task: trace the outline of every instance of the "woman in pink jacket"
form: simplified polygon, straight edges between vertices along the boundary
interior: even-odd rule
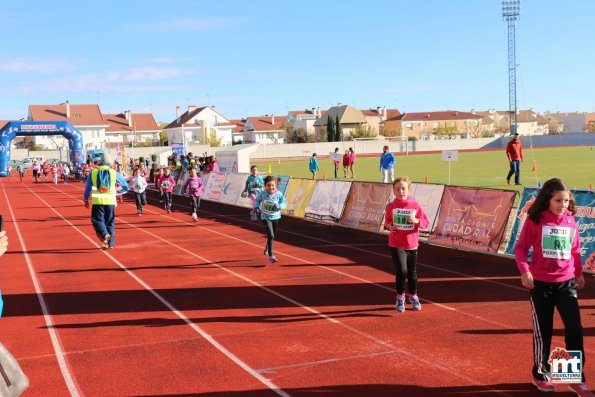
[[[356,155],[353,149],[351,147],[347,150],[349,150],[349,170],[351,174],[351,178],[355,179],[354,168],[355,161],[356,159]]]
[[[402,176],[396,178],[393,183],[395,198],[386,208],[384,228],[389,231],[389,245],[396,272],[396,284],[397,296],[395,309],[399,312],[405,312],[405,282],[407,278],[409,293],[409,301],[412,305],[413,310],[421,310],[421,304],[417,294],[417,272],[416,268],[417,258],[417,251],[419,243],[419,229],[426,229],[429,225],[429,221],[420,204],[409,195],[411,180],[407,177]]]
[[[176,184],[175,179],[171,176],[169,168],[165,168],[165,172],[161,179],[160,184],[161,191],[163,192],[165,200],[165,208],[169,214],[171,212],[172,198],[172,192]]]

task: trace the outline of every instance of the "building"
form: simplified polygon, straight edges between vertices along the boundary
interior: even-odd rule
[[[365,128],[367,124],[366,118],[360,110],[348,105],[339,105],[334,107],[329,108],[327,112],[314,123],[316,134],[325,134],[329,117],[332,121],[334,125],[338,119],[342,128],[343,136],[347,137],[351,136],[354,131],[358,129]]]
[[[558,134],[564,132],[565,128],[564,124],[565,114],[560,112],[552,113],[546,111],[543,115],[548,123],[548,129],[549,133],[554,134]]]
[[[252,117],[248,117],[245,124],[243,134],[243,143],[278,144],[284,143],[285,133],[283,126],[287,120],[285,116],[264,115],[266,116]]]
[[[179,143],[188,144],[192,143],[215,146],[231,146],[233,141],[232,138],[235,125],[226,118],[216,111],[214,106],[197,107],[193,105],[189,105],[186,113],[180,114],[180,106],[176,107],[176,119],[162,129],[167,133],[169,143]]]
[[[564,119],[565,133],[580,133],[588,131],[595,131],[593,124],[595,124],[595,113],[575,112],[571,113],[564,113]]]
[[[449,110],[446,111],[405,113],[389,119],[385,123],[385,128],[392,130],[398,131],[402,138],[411,138],[427,140],[439,137],[468,137],[480,135],[483,129],[481,122],[483,115],[465,112]]]
[[[402,113],[397,109],[388,109],[385,107],[378,107],[374,109],[371,108],[367,110],[361,110],[366,120],[366,125],[373,131],[374,135],[378,135],[383,132],[387,135],[391,136],[391,133],[386,133],[385,123],[387,119],[396,117]]]
[[[284,128],[289,133],[293,133],[299,131],[304,131],[305,135],[313,135],[315,132],[314,124],[316,120],[326,113],[326,110],[322,110],[319,108],[310,108],[312,109],[298,110],[293,110],[288,112]]]
[[[98,105],[94,104],[71,104],[67,101],[58,105],[29,105],[28,121],[67,121],[75,127],[81,132],[86,150],[103,149],[103,144],[106,140],[106,130],[110,125],[105,121]],[[66,139],[61,136],[34,136],[25,138],[30,141],[21,141],[20,146],[33,145],[42,146],[47,149],[68,149],[68,143]]]
[[[158,144],[159,140],[159,134],[161,130],[155,120],[152,114],[148,113],[133,113],[129,110],[119,114],[103,114],[104,119],[109,125],[106,130],[106,143],[111,146],[118,143],[126,145],[134,146],[145,143]]]
[[[243,139],[244,139],[243,135],[245,127],[246,121],[246,119],[232,119],[228,121],[234,126],[232,130],[232,140],[233,144],[236,144],[243,143]]]

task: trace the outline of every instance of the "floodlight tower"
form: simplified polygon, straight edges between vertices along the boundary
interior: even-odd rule
[[[519,18],[520,12],[520,0],[504,0],[502,3],[502,15],[504,20],[508,22],[508,61],[509,83],[509,106],[510,134],[513,135],[517,130],[517,115],[516,92],[516,56],[515,33],[515,21]]]

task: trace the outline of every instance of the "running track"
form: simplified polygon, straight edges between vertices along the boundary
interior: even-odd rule
[[[270,265],[263,254],[264,239],[260,224],[250,222],[246,210],[203,201],[198,224],[191,221],[185,199],[176,198],[173,212],[167,215],[152,196],[142,218],[129,200],[117,208],[116,250],[101,251],[90,223],[90,212],[82,204],[82,183],[61,184],[21,182],[0,177],[0,208],[10,240],[9,250],[0,260],[0,284],[5,302],[4,316],[0,321],[0,340],[14,353],[32,383],[26,396],[318,396],[542,396],[529,384],[532,348],[530,314],[526,290],[522,290],[513,260],[421,245],[419,265],[422,312],[394,313],[394,278],[385,236],[283,218],[275,248],[279,263]],[[595,279],[588,277],[586,289],[580,292],[587,359],[595,358]],[[553,347],[564,345],[561,321],[557,316]],[[595,385],[595,366],[587,364],[586,375]],[[575,395],[560,387],[559,396]]]

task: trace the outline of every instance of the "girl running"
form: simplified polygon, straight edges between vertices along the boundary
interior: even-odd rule
[[[350,159],[350,154],[348,150],[346,150],[343,156],[342,162],[343,166],[344,178],[348,178],[348,174]]]
[[[133,171],[130,183],[135,194],[136,203],[138,216],[142,216],[142,212],[143,206],[147,204],[146,193],[145,191],[147,186],[147,182],[144,178],[140,176],[140,172],[138,168],[135,168]]]
[[[69,168],[68,164],[64,164],[61,170],[63,181],[64,184],[67,184],[70,172],[70,168]]]
[[[163,192],[165,200],[165,208],[167,213],[171,213],[172,197],[172,192],[174,188],[176,183],[175,179],[171,176],[169,168],[165,168],[165,172],[161,180],[160,187]]]
[[[269,262],[272,263],[278,262],[273,252],[273,242],[278,224],[281,217],[280,210],[287,207],[287,202],[283,194],[276,189],[276,179],[272,176],[269,175],[264,178],[265,190],[261,191],[257,196],[255,202],[254,210],[258,209],[260,210],[261,218],[265,227],[265,231],[267,235],[267,242],[264,250],[264,254],[269,256]]]
[[[163,199],[164,195],[162,190],[161,187],[161,183],[164,173],[164,168],[159,168],[154,176],[154,179],[155,187],[159,192],[160,198],[159,200],[160,204],[163,203]]]
[[[402,176],[396,178],[393,183],[395,198],[386,208],[384,228],[389,231],[389,246],[396,272],[396,287],[397,295],[395,308],[397,312],[405,312],[405,281],[407,280],[409,292],[409,301],[412,305],[413,310],[421,310],[422,307],[417,292],[417,272],[416,267],[419,242],[419,229],[426,229],[429,225],[428,218],[419,204],[409,194],[411,181],[408,177]]]
[[[54,163],[52,166],[51,170],[53,178],[53,182],[54,184],[58,184],[59,168],[57,163]]]
[[[532,373],[533,377],[532,382],[539,390],[546,392],[555,392],[550,376],[550,348],[553,331],[554,307],[558,310],[564,324],[566,349],[582,352],[582,366],[585,362],[585,354],[583,346],[583,332],[577,295],[577,289],[581,289],[586,285],[582,271],[580,242],[578,226],[574,218],[576,203],[567,185],[560,179],[554,178],[545,182],[529,209],[515,249],[516,262],[521,275],[521,284],[530,291],[530,299],[533,323],[533,347],[534,357]],[[583,369],[581,383],[568,383],[568,388],[580,396],[593,396],[586,384],[585,373]],[[531,262],[528,262],[528,251],[533,247]]]
[[[182,193],[184,196],[187,191],[191,201],[192,218],[196,223],[198,220],[197,211],[200,204],[200,197],[202,193],[203,187],[203,183],[201,179],[197,176],[197,170],[194,168],[190,168],[190,175],[183,188]]]

